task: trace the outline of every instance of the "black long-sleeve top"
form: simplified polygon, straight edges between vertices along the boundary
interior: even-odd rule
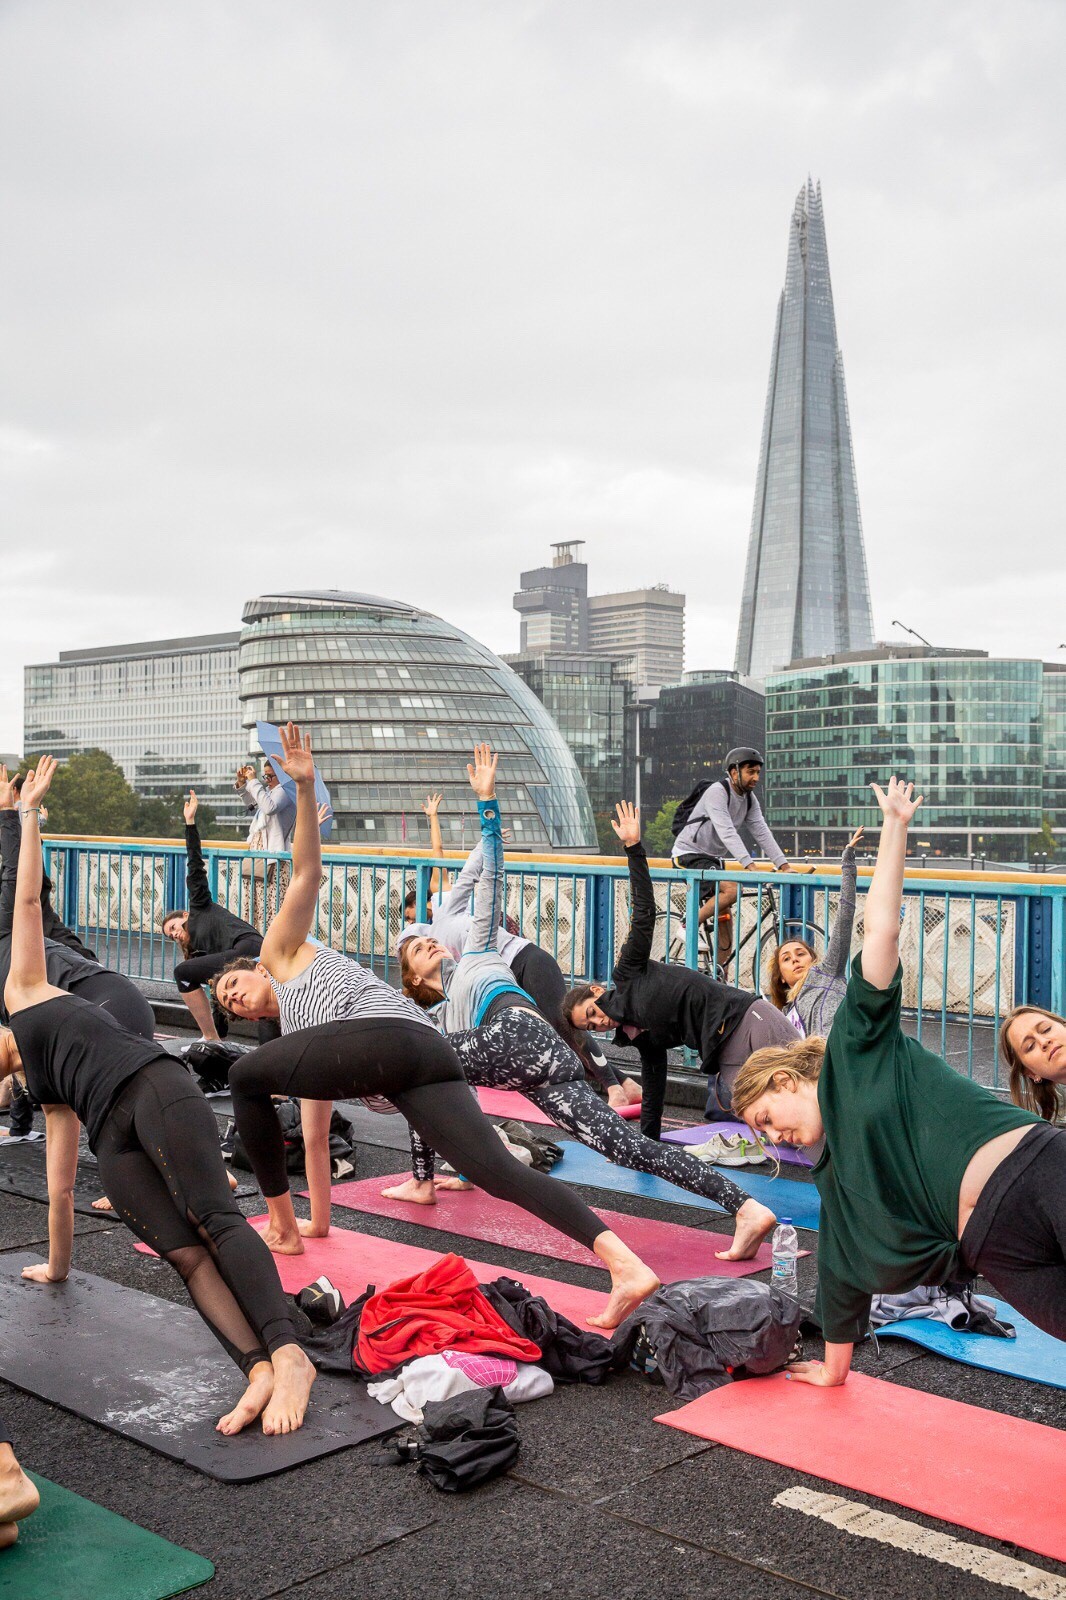
[[[668,1049],[684,1046],[699,1052],[704,1069],[711,1071],[719,1048],[757,998],[753,994],[716,981],[682,966],[663,964],[650,959],[657,913],[653,885],[642,842],[627,848],[632,898],[630,932],[622,947],[612,973],[612,985],[598,999],[599,1008],[619,1025],[614,1041],[618,1046],[636,1046],[645,1065],[663,1066]],[[644,1030],[633,1040],[624,1031],[626,1025]]]
[[[241,939],[257,933],[253,927],[216,902],[211,893],[198,830],[194,824],[186,826],[187,875],[189,954],[203,955],[218,954],[230,949]]]

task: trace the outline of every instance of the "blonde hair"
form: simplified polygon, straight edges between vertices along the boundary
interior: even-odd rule
[[[1066,1107],[1066,1100],[1060,1087],[1052,1082],[1040,1079],[1033,1081],[1017,1055],[1009,1038],[1009,1031],[1013,1023],[1022,1015],[1042,1016],[1060,1024],[1066,1020],[1057,1013],[1036,1005],[1017,1005],[1003,1019],[999,1034],[999,1046],[1010,1073],[1009,1085],[1012,1102],[1020,1107],[1038,1114],[1046,1121],[1054,1123],[1061,1121]]]
[[[741,1067],[732,1089],[732,1109],[736,1115],[743,1116],[745,1109],[762,1095],[773,1088],[780,1074],[797,1082],[817,1083],[821,1070],[826,1046],[825,1038],[814,1036],[786,1046],[769,1046],[754,1052]]]
[[[811,969],[806,972],[795,985],[790,988],[786,985],[780,971],[779,960],[780,952],[786,945],[799,944],[809,953],[812,959],[812,967],[817,961],[817,954],[813,946],[805,939],[796,938],[782,940],[773,950],[767,967],[766,976],[767,995],[773,1005],[780,1011],[784,1011],[787,1004],[791,1003],[800,991]]]

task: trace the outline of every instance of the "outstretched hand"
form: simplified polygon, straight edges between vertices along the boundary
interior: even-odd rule
[[[431,818],[437,814],[443,798],[442,793],[430,793],[426,798],[422,805],[423,812],[427,818]]]
[[[20,799],[22,807],[27,810],[36,809],[47,793],[58,765],[54,757],[42,756],[39,760],[35,769],[31,769],[27,774],[21,792]]]
[[[318,805],[317,814],[317,820],[320,827],[326,824],[334,815],[334,810],[330,804],[324,802]]]
[[[861,825],[852,835],[849,840],[846,848],[854,849],[864,837],[864,829]]]
[[[884,790],[875,782],[871,786],[885,820],[894,819],[908,825],[924,798],[920,795],[914,799],[914,783],[906,782],[892,776]]]
[[[272,762],[280,766],[298,785],[314,783],[314,765],[309,734],[302,737],[298,726],[290,722],[279,728],[279,735],[282,745],[282,756],[271,758]]]
[[[189,797],[184,803],[183,810],[184,819],[186,826],[194,826],[196,819],[198,808],[198,799],[194,790],[190,788]]]
[[[489,743],[481,743],[474,746],[474,762],[467,765],[468,776],[472,789],[479,800],[488,800],[494,798],[498,754],[492,752]]]
[[[17,802],[13,785],[9,779],[6,765],[0,764],[0,810],[14,809]]]
[[[641,832],[640,813],[639,808],[629,801],[621,801],[616,804],[616,820],[612,819],[611,826],[616,835],[625,847],[631,847],[640,842]]]

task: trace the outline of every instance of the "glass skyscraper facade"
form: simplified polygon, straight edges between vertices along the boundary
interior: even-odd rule
[[[876,830],[880,816],[868,785],[894,774],[913,780],[924,800],[911,831],[911,850],[920,854],[954,856],[982,855],[1005,861],[1025,859],[1040,825],[1044,799],[1045,726],[1044,671],[1039,661],[992,659],[974,652],[925,652],[919,649],[880,647],[827,662],[805,663],[766,679],[767,756],[770,824],[785,850],[837,853],[850,831],[861,824]]]
[[[867,648],[873,644],[872,620],[842,358],[838,345],[820,188],[808,180],[798,195],[791,221],[785,285],[778,306],[736,652],[736,668],[742,675],[760,678],[799,659]]]
[[[649,820],[667,801],[683,799],[698,782],[711,781],[725,774],[724,759],[730,749],[744,745],[762,750],[765,743],[765,701],[762,694],[738,682],[735,672],[692,672],[682,682],[662,688],[654,705],[645,712],[641,746],[647,759],[642,784],[643,813]],[[766,806],[765,784],[770,772],[760,785],[760,803]]]
[[[553,654],[531,658],[511,657],[509,663],[547,709],[571,751],[584,780],[594,812],[612,811],[616,801],[629,792],[625,785],[626,773],[632,770],[632,759],[627,762],[628,746],[627,710],[630,700],[630,687],[621,663],[600,656]]]
[[[445,797],[440,819],[446,846],[471,847],[478,834],[476,807],[465,772],[474,742],[488,739],[501,754],[499,792],[505,824],[513,830],[515,847],[536,850],[596,850],[595,824],[585,784],[559,729],[531,689],[494,653],[440,618],[402,602],[340,591],[267,594],[245,605],[239,655],[239,691],[246,738],[254,744],[256,721],[297,721],[311,733],[318,765],[331,791],[336,814],[335,839],[367,846],[428,845],[430,833],[420,805],[429,791],[442,791]]]
[[[26,666],[24,680],[24,721],[26,754],[46,753],[62,760],[87,749],[102,749],[118,764],[131,787],[142,796],[169,800],[193,786],[201,800],[211,805],[221,826],[245,826],[246,812],[233,786],[236,769],[246,757],[248,746],[241,727],[237,694],[237,632],[61,652],[58,662]]]
[[[1060,851],[1066,850],[1066,664],[1046,664],[1043,668],[1043,712],[1044,774],[1043,811],[1050,819],[1053,830],[1061,835],[1058,847]]]

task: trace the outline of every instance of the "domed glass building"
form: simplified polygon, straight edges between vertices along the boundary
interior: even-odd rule
[[[556,724],[527,685],[491,651],[442,619],[405,603],[341,590],[262,595],[244,606],[238,661],[242,721],[254,748],[256,721],[297,721],[311,733],[317,763],[332,793],[336,817],[334,840],[356,844],[425,847],[430,840],[421,802],[431,790],[444,793],[440,819],[446,847],[471,846],[478,834],[476,807],[464,770],[475,742],[488,739],[501,754],[499,792],[505,825],[513,830],[515,847],[536,851],[596,851],[595,825],[586,787]]]

